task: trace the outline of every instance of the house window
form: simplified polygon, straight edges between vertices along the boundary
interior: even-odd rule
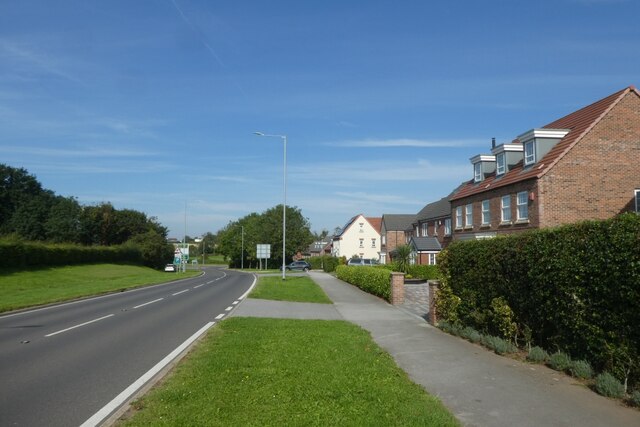
[[[421,226],[422,228],[422,232],[421,236],[423,237],[427,237],[428,235],[428,225],[427,223],[423,223]]]
[[[462,206],[458,206],[456,209],[456,220],[455,225],[457,229],[459,229],[463,228],[462,217]]]
[[[536,161],[535,156],[535,145],[533,140],[526,143],[525,142],[524,151],[524,162],[525,166],[533,164]]]
[[[529,192],[526,191],[517,193],[517,220],[521,221],[522,220],[528,220],[528,193]]]
[[[445,221],[444,232],[445,236],[451,235],[451,218],[446,218]]]
[[[640,213],[640,189],[636,189],[635,192],[635,211],[636,213]]]
[[[431,265],[436,265],[436,254],[434,253],[429,253],[428,256],[428,264]]]
[[[482,175],[481,162],[478,162],[474,164],[474,182],[478,182],[482,181]]]
[[[482,203],[482,225],[489,225],[490,223],[490,201],[488,200],[483,200]]]
[[[386,245],[386,235],[383,234],[381,237],[381,243],[382,245]]]
[[[496,176],[501,175],[505,173],[505,153],[498,153],[496,157]]]
[[[372,246],[370,247],[375,248],[376,248],[376,238],[372,238],[371,240]]]
[[[469,228],[472,227],[473,223],[473,205],[468,203],[465,207],[465,227]]]
[[[510,222],[511,220],[511,207],[510,205],[511,197],[510,195],[506,195],[501,198],[501,222],[505,223],[506,222]]]
[[[360,230],[358,231],[361,233],[365,232],[364,231],[363,227],[364,223],[359,223]]]
[[[364,240],[365,239],[361,238],[359,240],[359,246],[360,248],[364,248]]]

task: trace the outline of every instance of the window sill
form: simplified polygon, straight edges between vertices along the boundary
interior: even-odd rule
[[[508,226],[513,224],[513,222],[511,221],[503,221],[498,225],[501,226]]]
[[[482,229],[487,229],[491,228],[491,224],[481,224],[480,227]]]
[[[527,224],[529,223],[529,219],[519,219],[514,223],[517,224]]]
[[[473,228],[473,226],[466,226],[465,225],[464,230],[472,230]]]

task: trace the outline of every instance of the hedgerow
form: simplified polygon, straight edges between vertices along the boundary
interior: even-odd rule
[[[383,268],[378,268],[340,265],[336,269],[336,277],[339,279],[354,285],[367,292],[380,297],[388,301],[390,300],[391,292],[391,271]]]
[[[640,382],[640,308],[640,215],[625,214],[606,221],[590,221],[485,240],[454,242],[438,256],[444,292],[438,294],[445,300],[438,303],[439,316],[443,319],[507,338],[514,333],[516,340],[528,341],[547,349],[560,349],[578,359],[588,361],[596,371],[609,371],[633,384]]]

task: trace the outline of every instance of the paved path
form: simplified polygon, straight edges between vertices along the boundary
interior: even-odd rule
[[[479,346],[446,334],[431,326],[406,307],[398,308],[324,273],[310,272],[310,276],[320,285],[334,303],[333,308],[341,318],[359,325],[370,332],[374,340],[393,356],[399,366],[406,371],[412,380],[421,385],[430,393],[439,397],[465,426],[529,426],[640,427],[640,411],[624,407],[617,402],[600,396],[580,385],[570,378],[539,365],[531,365],[496,355]],[[244,316],[256,315],[274,317],[297,317],[301,311],[311,312],[313,304],[304,304],[303,311],[298,303],[272,303],[247,298],[233,315]],[[319,307],[322,316],[334,316],[330,308]]]

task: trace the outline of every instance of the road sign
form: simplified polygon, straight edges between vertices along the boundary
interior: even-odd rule
[[[258,259],[266,259],[270,258],[271,249],[271,245],[269,244],[257,244],[256,255]]]

